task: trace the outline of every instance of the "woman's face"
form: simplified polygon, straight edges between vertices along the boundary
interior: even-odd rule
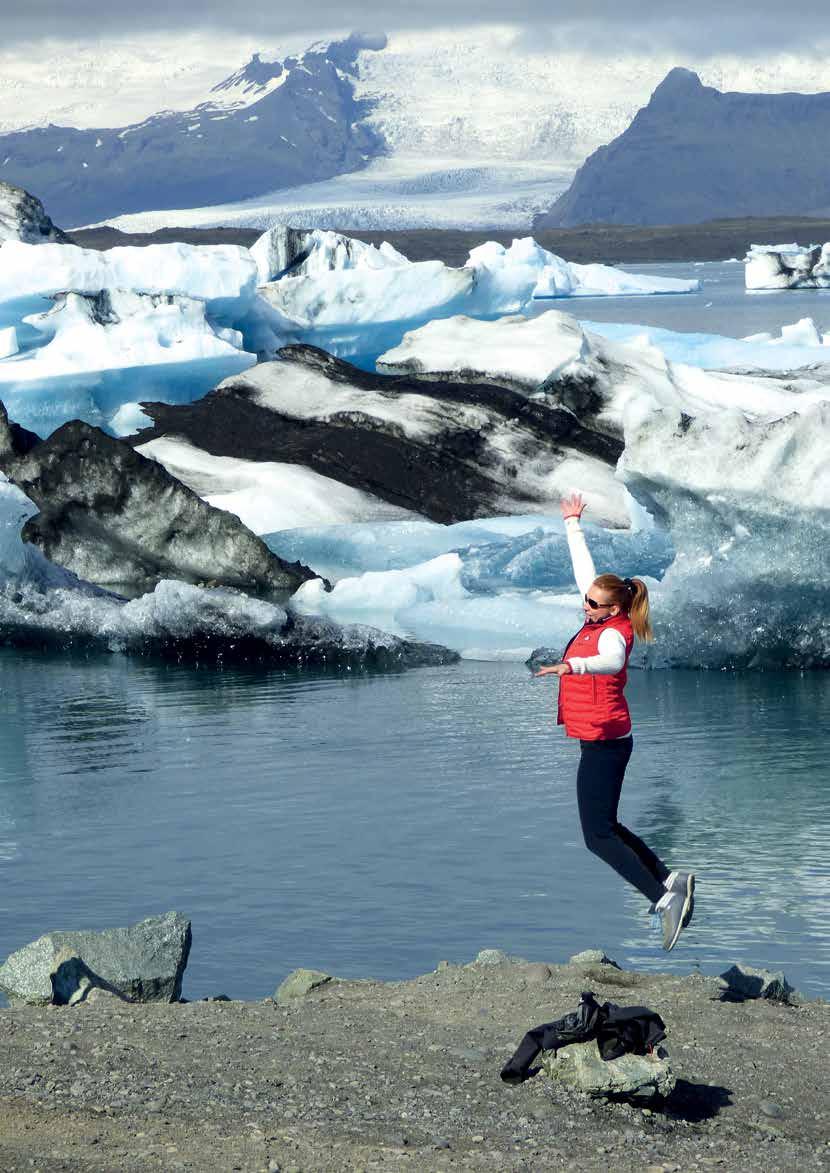
[[[583,611],[588,622],[597,622],[619,613],[620,609],[618,605],[611,602],[609,592],[600,587],[594,582],[589,589],[583,601]]]

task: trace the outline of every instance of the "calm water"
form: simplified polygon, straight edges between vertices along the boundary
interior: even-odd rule
[[[576,315],[580,320],[637,323],[684,332],[717,334],[738,338],[765,331],[779,332],[782,325],[793,323],[804,317],[813,317],[820,332],[830,330],[830,290],[798,290],[746,292],[744,282],[744,265],[728,263],[685,263],[626,265],[619,267],[631,272],[701,280],[702,288],[699,293],[657,296],[588,298],[540,301],[534,305],[535,313],[554,308]]]
[[[0,957],[50,929],[124,924],[175,907],[193,919],[194,946],[185,981],[185,995],[266,996],[290,969],[303,964],[347,976],[403,977],[431,969],[441,958],[464,961],[486,946],[557,962],[582,947],[601,946],[628,965],[717,972],[735,960],[786,969],[791,981],[812,994],[826,992],[830,961],[826,906],[830,892],[830,781],[822,729],[830,704],[830,674],[634,673],[629,689],[636,726],[635,753],[624,791],[623,815],[668,861],[697,868],[700,879],[697,917],[670,958],[663,954],[641,898],[586,852],[580,841],[574,802],[575,749],[552,724],[553,682],[532,680],[521,664],[474,663],[388,675],[325,675],[184,669],[113,658],[59,658],[0,649],[2,767],[0,780]]]

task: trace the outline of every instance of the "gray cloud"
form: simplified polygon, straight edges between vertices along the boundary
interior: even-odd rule
[[[345,26],[384,31],[461,26],[485,23],[508,23],[520,26],[516,48],[546,50],[583,47],[600,51],[672,50],[700,55],[733,52],[749,54],[777,50],[810,52],[826,22],[826,0],[794,0],[782,10],[779,0],[700,0],[693,6],[679,0],[625,0],[511,0],[421,0],[417,6],[388,0],[364,0],[350,8],[334,0],[307,0],[302,4],[254,0],[235,5],[222,0],[147,0],[131,4],[124,0],[0,0],[3,42],[32,42],[40,38],[89,39],[140,33],[216,31],[262,37],[264,43],[275,43],[287,35],[325,33]]]

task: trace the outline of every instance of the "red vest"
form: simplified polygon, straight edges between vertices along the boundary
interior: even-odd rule
[[[569,643],[563,656],[563,661],[567,662],[570,656],[583,658],[597,655],[599,638],[603,631],[609,628],[617,629],[625,639],[626,649],[625,663],[620,671],[614,674],[579,674],[569,673],[559,678],[558,724],[564,724],[568,736],[592,741],[618,738],[627,735],[631,729],[630,715],[624,695],[624,688],[627,681],[627,665],[634,641],[634,634],[628,615],[619,614],[601,623],[586,623]]]

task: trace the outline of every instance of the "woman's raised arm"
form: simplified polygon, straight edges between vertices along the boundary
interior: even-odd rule
[[[581,596],[585,597],[596,576],[595,567],[583,532],[580,525],[580,517],[586,506],[581,494],[575,493],[561,500],[560,507],[565,523],[565,527],[575,580]]]

